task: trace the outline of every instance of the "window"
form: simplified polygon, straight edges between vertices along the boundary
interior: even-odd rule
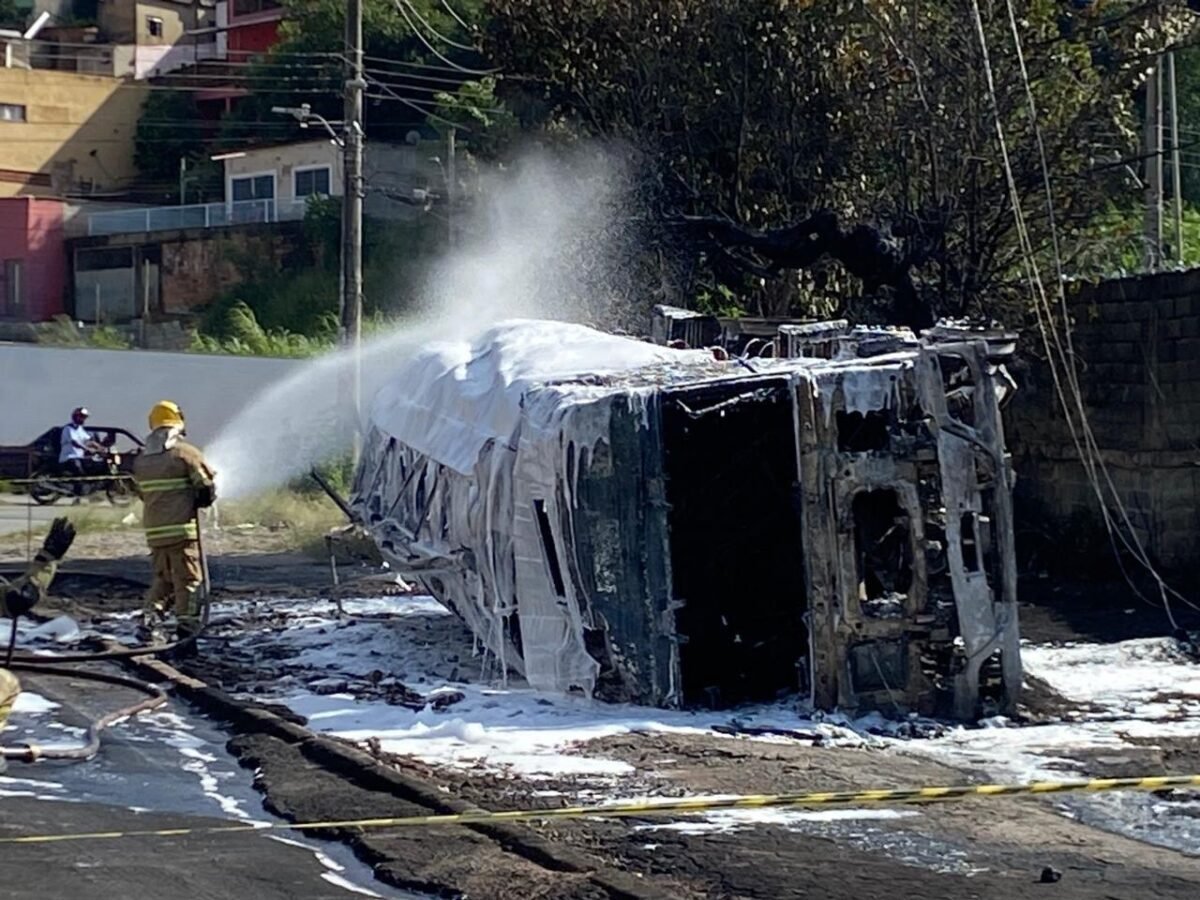
[[[0,103],[0,121],[21,122],[27,121],[26,114],[26,106],[18,104]]]
[[[163,37],[164,30],[163,25],[163,19],[152,16],[147,16],[147,32],[149,36],[159,38]]]
[[[231,199],[235,202],[270,199],[274,199],[274,174],[264,174],[231,178]]]
[[[325,196],[330,196],[330,182],[331,178],[330,167],[325,167],[296,170],[294,174],[294,196],[298,198],[316,195]]]

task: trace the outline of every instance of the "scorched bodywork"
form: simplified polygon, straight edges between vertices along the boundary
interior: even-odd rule
[[[780,337],[794,358],[722,362],[706,351],[673,350],[568,324],[520,321],[495,327],[474,342],[437,346],[402,368],[376,398],[351,503],[387,560],[462,617],[503,669],[516,669],[534,688],[660,705],[729,705],[801,690],[819,707],[972,717],[1013,708],[1020,681],[1010,498],[1011,477],[999,414],[1000,382],[984,341],[894,333],[883,342],[852,329]]]

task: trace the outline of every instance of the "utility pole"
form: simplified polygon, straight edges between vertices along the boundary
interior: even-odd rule
[[[1167,53],[1169,102],[1171,125],[1171,157],[1174,230],[1174,259],[1181,262],[1184,257],[1182,219],[1181,167],[1180,144],[1180,130],[1178,114],[1176,74],[1174,51]]]
[[[1150,271],[1159,270],[1162,260],[1163,162],[1162,119],[1162,61],[1160,56],[1148,76],[1146,86],[1144,135],[1145,149],[1145,213],[1144,224],[1145,268]]]
[[[340,300],[340,314],[343,343],[350,348],[353,356],[350,404],[354,416],[353,449],[356,463],[359,454],[361,439],[361,338],[362,284],[363,122],[363,94],[365,86],[363,62],[363,15],[362,0],[348,0],[345,33],[345,42],[347,50],[344,116],[344,162],[342,250],[342,294]]]

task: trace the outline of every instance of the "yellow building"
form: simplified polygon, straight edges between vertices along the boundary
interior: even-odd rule
[[[147,89],[145,83],[127,79],[38,69],[0,68],[0,197],[21,195],[60,196],[67,194],[102,194],[126,188],[138,173],[134,164],[134,134]]]

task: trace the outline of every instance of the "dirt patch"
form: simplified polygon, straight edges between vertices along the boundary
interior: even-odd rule
[[[910,896],[959,900],[964,897],[1010,898],[1045,897],[1048,890],[1060,898],[1135,897],[1190,897],[1200,886],[1200,861],[1092,829],[1062,817],[1047,801],[1000,799],[969,803],[903,808],[902,817],[873,819],[770,816],[764,821],[676,816],[618,820],[554,821],[536,827],[545,838],[573,846],[648,878],[669,875],[686,883],[690,895],[739,898],[888,898]],[[960,782],[964,777],[954,769],[892,749],[815,748],[794,742],[774,744],[697,735],[632,734],[595,741],[580,750],[628,762],[637,772],[622,780],[616,792],[625,795],[647,789],[661,795],[778,792]],[[527,781],[478,772],[456,772],[401,758],[390,758],[391,764],[441,782],[450,792],[490,809],[567,804],[577,797],[581,786],[568,780]],[[1052,887],[1039,882],[1046,867],[1063,875]]]

